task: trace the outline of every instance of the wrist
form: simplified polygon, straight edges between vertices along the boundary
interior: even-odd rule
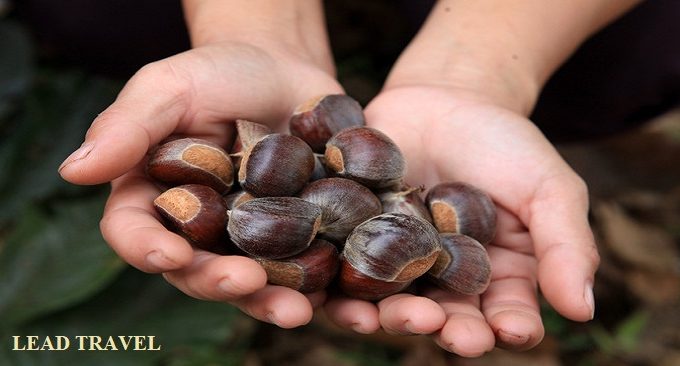
[[[440,54],[432,57],[418,47],[409,47],[400,57],[385,83],[385,89],[407,86],[432,86],[458,90],[475,99],[500,106],[526,116],[530,114],[538,97],[542,85],[533,74],[522,67],[516,64],[515,60],[504,60],[485,50],[458,52],[454,55],[445,56]]]
[[[501,2],[493,0],[464,1],[460,0],[439,0],[416,37],[400,57],[388,79],[386,87],[428,84],[465,90],[486,100],[526,116],[530,113],[545,82],[570,54],[591,34],[633,6],[638,0],[590,0],[562,2]]]
[[[185,18],[193,47],[225,42],[237,42],[249,44],[267,49],[282,49],[318,66],[330,73],[334,73],[333,60],[327,35],[322,3],[318,0],[301,1],[291,0],[255,0],[251,1],[221,0],[183,0]]]

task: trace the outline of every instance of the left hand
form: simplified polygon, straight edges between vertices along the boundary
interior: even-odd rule
[[[428,188],[442,181],[460,180],[475,185],[490,194],[498,209],[498,229],[496,237],[487,247],[492,263],[492,279],[488,290],[480,296],[459,296],[434,288],[423,291],[422,296],[402,294],[393,295],[375,304],[358,300],[330,299],[325,308],[336,324],[369,334],[381,328],[392,334],[433,334],[437,343],[445,349],[463,356],[478,356],[496,346],[518,350],[530,349],[540,342],[544,334],[537,295],[538,283],[549,302],[562,314],[570,319],[585,321],[591,319],[593,314],[592,283],[598,260],[597,252],[587,219],[588,199],[584,183],[561,158],[554,148],[527,118],[490,102],[481,95],[466,90],[440,86],[400,86],[386,89],[366,107],[367,124],[386,133],[399,145],[407,160],[407,183]]]

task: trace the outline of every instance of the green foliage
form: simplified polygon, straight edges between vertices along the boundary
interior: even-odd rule
[[[33,318],[67,306],[87,297],[109,283],[123,269],[123,264],[103,242],[98,231],[98,214],[102,209],[101,199],[71,200],[56,207],[53,215],[49,216],[35,207],[29,207],[18,219],[18,224],[8,237],[0,256],[0,313],[4,315],[0,320],[0,325],[5,326],[16,325]]]
[[[18,24],[0,19],[0,172],[0,293],[0,365],[172,365],[241,364],[242,351],[229,349],[227,343],[233,336],[234,322],[242,317],[236,309],[227,305],[194,300],[169,285],[158,275],[147,275],[129,267],[103,242],[98,225],[108,191],[107,186],[79,187],[63,181],[56,172],[59,165],[80,143],[93,118],[114,100],[123,83],[92,76],[73,70],[51,69],[37,62],[27,34]],[[77,335],[117,336],[136,335],[154,336],[163,349],[157,352],[113,351],[77,351],[77,346],[66,352],[17,352],[10,349],[13,335],[68,336],[73,341]]]
[[[649,314],[644,311],[637,311],[630,315],[620,323],[617,326],[613,331],[608,331],[601,326],[594,326],[591,331],[592,339],[604,353],[610,355],[615,355],[628,352],[636,352],[641,334],[648,322],[649,318]]]
[[[169,285],[159,276],[142,274],[138,271],[131,269],[126,271],[106,290],[85,303],[31,322],[10,330],[15,335],[63,335],[74,339],[78,335],[98,335],[103,337],[125,335],[152,335],[156,337],[156,345],[160,344],[162,349],[156,352],[124,351],[78,351],[76,346],[65,352],[10,352],[4,356],[13,362],[9,365],[152,365],[177,357],[186,365],[205,358],[207,354],[215,360],[235,360],[238,355],[227,352],[222,356],[218,347],[234,335],[230,326],[239,315],[238,310],[226,305],[195,300],[181,293]]]

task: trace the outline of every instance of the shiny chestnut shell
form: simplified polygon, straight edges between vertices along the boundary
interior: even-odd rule
[[[325,289],[332,281],[336,276],[339,266],[339,254],[335,245],[327,241],[320,239],[315,239],[306,250],[294,256],[282,259],[274,260],[259,258],[254,259],[266,270],[269,284],[285,286],[304,293],[309,293],[319,291]]]
[[[316,96],[297,107],[289,121],[290,131],[292,135],[299,137],[309,144],[313,151],[319,153],[323,153],[325,149],[325,144],[331,137],[342,129],[354,126],[361,126],[365,125],[365,119],[361,105],[356,100],[346,95],[336,94]]]
[[[229,213],[229,219],[227,230],[232,241],[237,247],[252,256],[270,259],[278,259],[293,256],[307,249],[315,236],[321,221],[321,209],[316,205],[296,197],[263,197],[251,199],[236,206]]]
[[[424,189],[420,187],[410,187],[405,185],[399,190],[390,190],[379,192],[377,195],[381,202],[384,213],[394,212],[407,214],[417,216],[431,223],[434,221],[423,199],[420,194]]]
[[[380,201],[372,191],[357,182],[347,179],[334,177],[321,179],[310,183],[304,188],[298,197],[318,205],[322,210],[321,225],[319,229],[319,235],[342,247],[346,238],[355,227],[364,221],[381,213],[382,209]]]
[[[238,175],[240,184],[243,189],[258,197],[283,196],[292,196],[299,192],[310,179],[314,170],[315,160],[312,150],[305,142],[294,136],[273,133],[265,136],[244,151]]]
[[[225,227],[228,221],[227,206],[221,195],[211,188],[206,186],[194,184],[189,184],[172,188],[160,194],[153,202],[155,209],[168,222],[169,226],[189,240],[196,247],[207,250],[212,250],[221,244],[225,244],[227,240]]]
[[[151,152],[146,168],[147,174],[152,178],[159,182],[169,186],[174,186],[186,184],[199,184],[211,187],[219,193],[224,194],[230,190],[234,181],[234,167],[231,160],[226,151],[216,144],[206,140],[194,138],[182,138],[163,143]]]
[[[491,263],[486,248],[476,240],[463,234],[447,233],[441,233],[440,237],[442,245],[442,249],[435,263],[428,272],[428,277],[436,284],[443,289],[463,295],[477,295],[482,293],[488,288],[491,277]]]
[[[427,272],[434,263],[441,249],[441,245],[437,231],[429,222],[414,216],[397,213],[386,213],[374,217],[358,225],[347,238],[341,257],[340,288],[348,295],[368,300],[376,300],[392,294],[406,287],[411,281]]]
[[[326,166],[337,176],[352,179],[372,189],[390,188],[399,185],[404,177],[406,166],[405,160],[397,145],[385,134],[375,129],[368,127],[351,127],[343,130],[334,135],[326,144],[325,156]]]
[[[469,236],[484,244],[488,243],[495,237],[497,215],[496,208],[490,196],[479,188],[464,182],[444,182],[433,187],[427,192],[426,203],[432,215],[434,224],[439,232],[461,233]]]

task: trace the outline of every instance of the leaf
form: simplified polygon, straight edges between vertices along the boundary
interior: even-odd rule
[[[0,200],[3,204],[3,209],[0,213],[0,225],[4,221],[9,220],[27,205],[59,193],[73,196],[81,194],[83,190],[65,182],[57,173],[57,169],[62,160],[81,143],[85,132],[94,117],[112,101],[119,85],[102,79],[84,77],[78,73],[72,72],[60,74],[47,74],[46,81],[34,88],[24,100],[21,114],[17,116],[12,130],[0,147],[0,167],[4,173],[0,178]]]
[[[8,236],[0,254],[0,326],[18,325],[35,317],[66,307],[84,299],[111,282],[124,266],[114,253],[104,242],[99,232],[98,223],[103,207],[102,195],[65,203],[55,207],[54,215],[50,215],[35,207],[31,207],[20,217],[18,227]]]
[[[200,360],[199,354],[210,359],[220,359],[216,364],[242,364],[236,360],[240,357],[239,349],[225,349],[225,344],[231,339],[236,340],[251,337],[250,332],[239,332],[238,322],[245,319],[236,308],[224,304],[201,301],[188,297],[169,285],[159,275],[148,275],[130,268],[108,289],[87,302],[68,310],[12,330],[12,334],[23,335],[61,335],[69,337],[73,343],[78,335],[116,336],[135,335],[155,336],[155,344],[161,346],[161,351],[77,351],[78,345],[73,346],[66,352],[6,352],[6,356],[15,364],[58,365],[96,365],[100,366],[139,365],[172,364],[182,365],[191,364],[189,355],[194,354]],[[177,357],[177,363],[169,362]]]

